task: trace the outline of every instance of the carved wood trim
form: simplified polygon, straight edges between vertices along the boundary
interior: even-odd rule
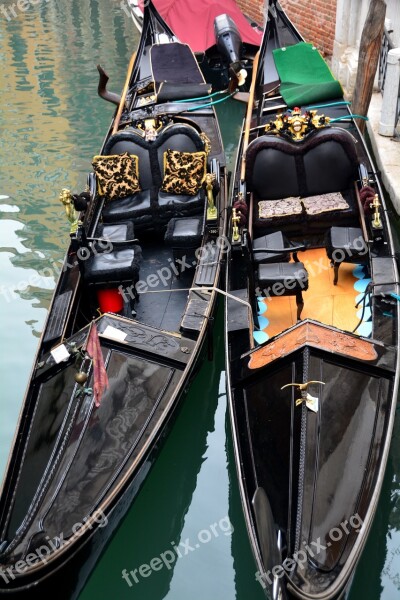
[[[250,369],[258,369],[286,356],[290,353],[304,346],[310,346],[334,353],[365,361],[372,361],[376,360],[378,356],[376,351],[372,342],[356,337],[347,333],[336,331],[315,323],[306,322],[298,327],[283,334],[273,341],[253,352],[250,357],[249,366]]]

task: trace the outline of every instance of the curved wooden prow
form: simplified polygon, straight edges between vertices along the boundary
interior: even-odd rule
[[[107,84],[109,80],[109,77],[102,67],[101,65],[97,65],[97,69],[99,73],[98,93],[100,97],[109,102],[119,107],[121,100],[121,96],[107,90]]]

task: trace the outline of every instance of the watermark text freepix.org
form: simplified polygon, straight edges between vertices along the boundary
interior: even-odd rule
[[[46,536],[46,543],[41,545],[32,552],[28,553],[25,558],[18,561],[12,566],[4,569],[0,566],[0,576],[6,584],[16,579],[16,574],[22,574],[26,572],[29,567],[32,567],[40,562],[46,564],[51,554],[57,551],[61,548],[70,544],[84,533],[88,529],[92,529],[95,523],[100,528],[105,527],[108,523],[107,516],[100,510],[94,512],[92,516],[94,523],[88,525],[87,520],[86,516],[82,522],[75,523],[71,528],[72,536],[65,540],[63,532],[53,538]]]
[[[361,517],[357,514],[350,516],[349,520],[344,521],[337,527],[332,528],[325,539],[323,544],[319,536],[316,540],[308,543],[305,541],[301,542],[305,549],[300,549],[290,558],[286,558],[281,565],[276,565],[265,573],[256,571],[255,578],[265,590],[267,584],[273,585],[275,579],[280,579],[285,575],[292,572],[297,568],[304,569],[309,557],[313,558],[331,547],[333,543],[340,541],[344,534],[348,534],[353,530],[359,533],[360,529],[363,524]]]
[[[0,12],[3,17],[8,21],[17,18],[20,13],[24,13],[33,7],[37,6],[43,3],[47,3],[51,0],[17,0],[17,2],[14,2],[6,6],[3,4],[0,5]]]
[[[169,570],[171,570],[176,561],[184,557],[198,549],[202,545],[206,544],[219,537],[220,533],[226,536],[232,535],[234,529],[227,515],[205,529],[201,530],[197,535],[197,541],[193,542],[188,538],[177,545],[173,542],[171,542],[172,549],[167,549],[159,555],[151,559],[148,564],[144,563],[138,567],[128,572],[126,568],[122,570],[122,577],[130,588],[134,585],[140,582],[140,578],[148,578],[153,572],[162,570],[165,566]]]

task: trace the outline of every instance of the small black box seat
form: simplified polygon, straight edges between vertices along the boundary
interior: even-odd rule
[[[257,238],[253,241],[253,260],[255,264],[264,264],[270,262],[289,262],[290,258],[290,254],[292,251],[295,262],[298,262],[298,259],[296,250],[304,248],[303,246],[299,246],[290,242],[286,236],[285,237],[281,231],[277,231]]]
[[[98,224],[95,238],[87,238],[83,226],[80,232],[80,248],[77,254],[80,270],[84,281],[87,286],[102,289],[118,288],[120,286],[132,286],[134,297],[138,297],[134,286],[139,279],[140,265],[142,252],[140,246],[135,243],[134,234],[134,227],[130,221],[113,224]]]
[[[299,262],[291,263],[284,262],[280,263],[261,264],[258,266],[257,273],[258,284],[263,296],[296,296],[297,312],[297,319],[300,320],[302,311],[304,304],[302,292],[308,290],[308,274],[303,263]]]
[[[185,255],[186,250],[195,250],[201,246],[203,231],[203,227],[204,219],[202,215],[186,218],[174,218],[169,221],[165,235],[164,240],[166,244],[172,247],[174,260],[179,271],[179,261]]]
[[[335,227],[329,229],[326,236],[326,251],[329,258],[334,269],[334,286],[338,281],[338,274],[339,268],[342,262],[355,263],[365,262],[365,257],[367,253],[367,247],[361,228],[349,227]]]
[[[110,287],[114,285],[118,286],[122,284],[135,283],[139,280],[140,262],[141,253],[140,249],[137,245],[136,247],[114,250],[108,253],[106,252],[92,256],[84,262],[84,277],[85,281],[88,285],[92,285]]]
[[[119,241],[134,240],[134,226],[132,221],[123,221],[125,222],[109,223],[101,223],[97,226],[95,236],[97,238],[103,238],[107,240],[114,241]]]

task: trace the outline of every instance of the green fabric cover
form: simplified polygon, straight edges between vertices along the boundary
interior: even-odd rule
[[[295,45],[273,51],[274,60],[281,82],[280,90],[283,98],[288,107],[301,106],[343,97],[343,90],[339,81],[334,78],[328,66],[317,49],[312,44],[301,42]]]

